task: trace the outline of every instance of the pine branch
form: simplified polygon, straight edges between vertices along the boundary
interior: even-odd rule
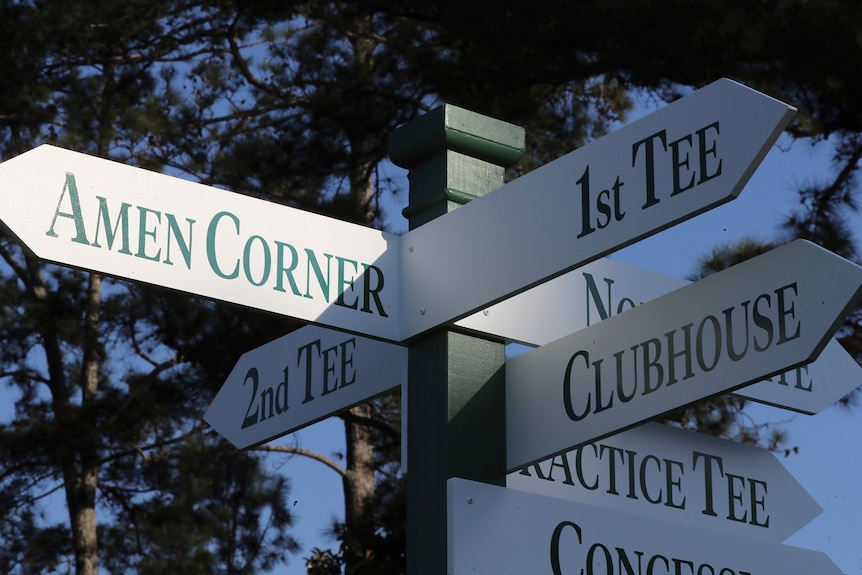
[[[250,448],[250,451],[255,451],[274,452],[292,454],[304,456],[324,464],[343,477],[346,475],[346,470],[330,459],[315,452],[298,447],[278,445],[261,445],[261,446]]]

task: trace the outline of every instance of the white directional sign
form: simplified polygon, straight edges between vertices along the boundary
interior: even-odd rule
[[[257,308],[386,339],[398,340],[400,327],[398,313],[399,285],[398,236],[304,211],[67,150],[44,145],[0,164],[0,221],[37,256],[45,260]]]
[[[574,270],[545,282],[456,322],[459,327],[500,337],[508,341],[534,346],[543,345],[692,283],[687,280],[631,265],[609,258],[601,258]]]
[[[841,575],[841,571],[824,553],[688,526],[680,525],[612,510],[460,479],[451,479],[448,484],[449,515],[448,546],[448,575],[465,575],[514,573],[560,575],[756,575],[788,574],[809,575]]]
[[[460,327],[529,345],[543,345],[687,285],[689,281],[606,258],[602,258],[465,318],[455,324]],[[734,394],[759,402],[807,414],[819,413],[862,384],[862,369],[838,342],[832,338],[814,362],[736,390]]]
[[[822,510],[772,453],[765,449],[655,423],[647,423],[598,442],[588,444],[507,476],[507,487],[703,528],[781,543],[820,514]]]
[[[797,240],[554,342],[506,361],[507,449],[509,471],[603,437],[701,399],[723,393],[814,360],[862,293],[862,268],[808,242]]]
[[[408,232],[402,239],[402,319],[405,339],[468,314],[735,198],[795,112],[795,108],[724,78],[504,186],[452,212]]]
[[[819,413],[837,402],[862,384],[862,372],[859,365],[837,340],[831,338],[826,346],[814,362],[774,376],[768,379],[736,390],[733,394],[758,402],[811,415]]]
[[[237,447],[242,448],[260,444],[294,431],[402,385],[407,378],[407,348],[393,344],[309,325],[248,352],[241,356],[204,416],[204,420]]]

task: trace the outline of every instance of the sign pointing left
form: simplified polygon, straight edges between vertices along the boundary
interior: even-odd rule
[[[343,333],[318,326],[308,325],[248,352],[241,356],[205,414],[204,420],[239,449],[263,443],[292,432],[386,392],[403,384],[407,376],[407,348],[393,344]]]
[[[0,164],[0,221],[40,259],[244,305],[389,340],[398,340],[400,328],[398,313],[399,283],[398,236],[281,205],[107,160],[44,145]]]

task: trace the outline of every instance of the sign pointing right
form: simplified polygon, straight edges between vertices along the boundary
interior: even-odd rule
[[[756,446],[727,440],[654,422],[649,422],[603,440],[585,445],[507,476],[507,487],[711,530],[774,542],[784,541],[819,515],[823,510],[770,451]]]
[[[549,163],[456,210],[408,232],[401,238],[402,336],[408,339],[442,324],[460,318],[735,198],[795,113],[793,107],[723,78],[645,117]],[[453,279],[458,278],[458,290],[451,290]]]
[[[486,333],[531,346],[543,345],[687,285],[690,281],[628,264],[609,258],[603,258],[531,289],[457,322],[459,327]],[[862,384],[862,368],[834,337],[812,363],[733,391],[735,395],[762,403],[811,415],[821,412]]]
[[[862,294],[862,268],[809,242],[799,239],[619,315],[506,362],[507,444],[507,468],[511,470],[528,465],[708,397],[724,393],[814,360]]]
[[[449,526],[448,537],[448,573],[452,575],[474,574],[527,573],[562,575],[758,575],[775,574],[840,575],[841,571],[824,553],[688,526],[683,526],[655,519],[476,482],[453,478],[448,483]]]

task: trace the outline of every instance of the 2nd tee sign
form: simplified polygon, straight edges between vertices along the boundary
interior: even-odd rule
[[[584,443],[590,442],[696,401],[734,389],[814,360],[862,293],[862,268],[805,240],[796,240],[628,311],[507,361],[506,365],[507,457],[509,470],[531,464]]]
[[[379,395],[403,384],[407,375],[407,348],[393,344],[343,333],[318,326],[308,325],[248,352],[241,356],[204,416],[206,422],[238,448],[242,449],[272,440]]]

